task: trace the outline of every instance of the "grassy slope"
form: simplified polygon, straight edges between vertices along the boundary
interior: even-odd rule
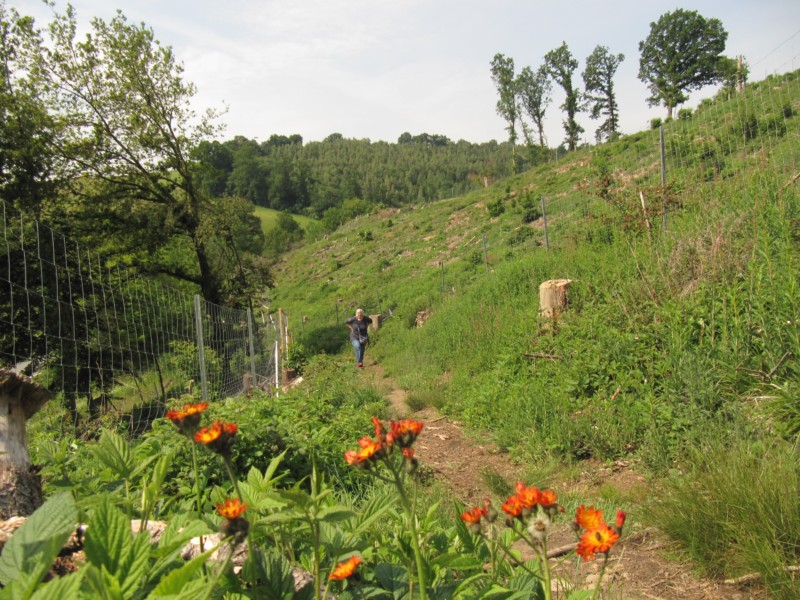
[[[269,208],[259,206],[255,206],[255,214],[261,221],[262,229],[265,233],[269,230],[276,224],[279,211]],[[307,226],[314,220],[310,218],[302,215],[291,215],[303,229],[307,229]]]
[[[797,365],[787,356],[800,356],[800,299],[798,273],[800,218],[796,176],[800,162],[800,93],[796,75],[751,85],[746,96],[707,104],[689,120],[665,126],[669,191],[661,194],[657,131],[645,131],[595,149],[586,149],[468,196],[360,217],[325,239],[298,249],[277,266],[273,301],[287,310],[295,333],[311,350],[345,351],[342,320],[360,305],[369,313],[393,311],[369,352],[412,394],[487,432],[521,459],[637,457],[656,475],[679,469],[708,473],[708,465],[697,460],[705,451],[736,440],[735,477],[702,475],[704,481],[754,481],[760,472],[742,472],[741,463],[755,464],[766,448],[781,455],[774,462],[796,468],[797,458],[778,433],[797,433]],[[538,320],[538,284],[556,276],[573,279],[570,308],[554,325]],[[542,219],[523,225],[520,204],[527,194],[546,197],[550,252],[545,250]],[[669,530],[691,547],[712,545],[695,537],[702,531],[691,515]],[[775,552],[773,566],[797,560],[794,533]],[[736,568],[765,570],[763,549],[753,542],[753,561],[739,560]],[[429,308],[433,314],[422,328],[413,327],[416,312]],[[486,205],[500,200],[506,212],[492,219]],[[666,504],[665,516],[687,505],[678,488],[679,506]],[[796,515],[781,526],[787,531],[800,531]],[[731,493],[720,486],[706,491],[708,498]],[[776,487],[795,478],[773,473]],[[765,522],[762,529],[774,538],[774,523]],[[666,233],[659,207],[668,206]],[[699,553],[712,571],[717,563]],[[491,269],[484,266],[484,239]],[[557,355],[558,359],[534,358],[535,354]],[[722,543],[716,557],[732,550]],[[643,219],[642,196],[647,206],[648,220]]]

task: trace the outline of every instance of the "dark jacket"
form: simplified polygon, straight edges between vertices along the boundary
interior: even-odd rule
[[[368,341],[368,325],[372,324],[372,319],[365,314],[360,322],[355,316],[346,319],[345,324],[349,325],[351,329],[349,337],[352,341],[358,339],[363,343]]]

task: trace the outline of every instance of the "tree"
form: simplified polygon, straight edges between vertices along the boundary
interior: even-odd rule
[[[517,101],[514,59],[498,53],[494,57],[491,63],[491,74],[499,95],[496,107],[497,114],[503,118],[507,124],[506,129],[509,134],[509,141],[512,146],[512,153],[516,144],[517,136],[516,124],[519,117],[519,110]],[[514,152],[512,160],[516,168],[516,156]]]
[[[544,57],[546,70],[555,82],[559,84],[566,94],[565,102],[561,107],[566,113],[567,117],[563,124],[566,134],[566,142],[569,150],[575,150],[580,139],[580,135],[584,130],[575,119],[576,114],[580,111],[580,91],[573,86],[572,79],[573,74],[578,67],[578,62],[571,54],[565,41],[561,46],[548,52]]]
[[[546,143],[544,132],[544,119],[546,110],[551,100],[552,84],[546,69],[543,65],[534,73],[531,68],[526,66],[522,70],[517,78],[517,90],[520,107],[533,122],[538,131],[539,145],[545,147]],[[523,130],[527,135],[527,131],[523,122]]]
[[[586,60],[586,67],[583,73],[583,78],[586,91],[586,97],[590,104],[590,115],[593,120],[605,115],[606,119],[596,130],[596,137],[598,141],[604,138],[610,139],[616,136],[619,126],[618,106],[614,92],[613,78],[620,63],[625,59],[624,54],[612,54],[607,47],[598,45]]]
[[[728,34],[718,19],[706,19],[695,11],[677,9],[661,16],[658,21],[650,23],[650,32],[647,38],[639,43],[640,57],[639,79],[648,84],[651,95],[648,99],[649,106],[663,104],[667,109],[667,119],[672,118],[674,108],[688,100],[687,92],[698,89],[721,80],[723,55]]]

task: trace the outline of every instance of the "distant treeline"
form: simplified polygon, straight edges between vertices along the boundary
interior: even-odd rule
[[[493,141],[477,144],[464,141],[453,142],[441,135],[403,133],[395,143],[365,139],[346,139],[340,134],[332,134],[320,142],[303,143],[301,135],[273,135],[262,143],[240,136],[228,141],[203,141],[196,150],[196,159],[203,164],[201,183],[207,193],[214,197],[235,196],[247,199],[256,205],[321,219],[327,210],[341,207],[345,201],[359,199],[370,205],[397,206],[410,203],[427,202],[458,195],[509,175],[512,167],[512,148],[510,144]]]

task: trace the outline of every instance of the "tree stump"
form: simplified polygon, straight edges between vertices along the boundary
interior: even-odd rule
[[[553,318],[566,309],[568,305],[568,288],[572,280],[568,279],[556,279],[543,282],[539,287],[539,300],[540,302],[539,315],[545,318]]]
[[[372,323],[368,325],[368,332],[374,332],[381,328],[382,320],[382,315],[378,314],[376,315],[370,315],[370,319],[372,320]]]
[[[50,398],[50,393],[29,378],[10,369],[1,369],[0,374],[0,519],[7,519],[12,516],[27,516],[33,513],[42,503],[41,481],[37,473],[33,470],[28,453],[26,429],[26,423]]]

